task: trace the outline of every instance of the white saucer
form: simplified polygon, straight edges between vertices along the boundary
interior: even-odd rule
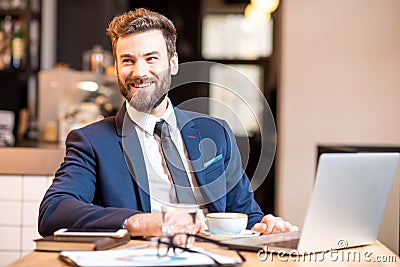
[[[206,230],[201,233],[207,236],[214,237],[230,238],[234,238],[247,237],[256,236],[260,235],[260,233],[252,230],[244,230],[240,232],[242,233],[230,235],[224,234],[212,234],[207,230]]]

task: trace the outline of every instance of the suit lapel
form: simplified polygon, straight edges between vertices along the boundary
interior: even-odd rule
[[[202,137],[200,132],[197,128],[195,123],[193,122],[193,118],[189,118],[182,110],[175,108],[175,112],[177,120],[178,126],[180,128],[182,137],[186,147],[197,182],[199,186],[199,189],[210,212],[222,211],[224,210],[219,201],[216,201],[214,196],[207,185],[204,168],[205,169],[204,162],[205,164],[204,158],[208,159],[210,155],[202,155],[202,151],[207,154],[208,150],[204,148],[200,151]],[[205,115],[199,114],[200,117]]]
[[[175,108],[175,112],[177,120],[178,126],[180,129],[183,141],[184,141],[186,148],[191,164],[199,185],[200,186],[204,185],[205,181],[204,170],[203,165],[204,167],[204,158],[201,154],[201,151],[199,150],[201,143],[201,135],[194,122],[179,109]]]
[[[125,158],[128,168],[133,178],[138,185],[138,191],[141,204],[144,212],[151,212],[148,178],[143,155],[139,139],[136,132],[134,124],[130,119],[126,112],[125,104],[124,103],[122,108],[117,116],[117,127],[118,135],[121,136],[120,142]]]

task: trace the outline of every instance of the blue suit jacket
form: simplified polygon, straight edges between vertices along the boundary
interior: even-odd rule
[[[39,233],[43,236],[50,235],[56,230],[62,228],[120,228],[125,219],[139,212],[151,212],[148,181],[143,154],[133,123],[126,114],[125,104],[117,115],[76,130],[70,132],[66,141],[66,155],[63,162],[57,171],[52,184],[46,193],[40,206],[39,215]],[[242,169],[240,156],[235,139],[226,122],[201,114],[183,111],[176,108],[175,112],[178,124],[201,191],[210,212],[241,212],[249,215],[248,228],[260,221],[263,215],[251,192],[248,178]]]

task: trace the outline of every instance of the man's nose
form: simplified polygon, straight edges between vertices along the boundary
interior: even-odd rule
[[[149,69],[146,63],[140,60],[137,60],[133,66],[132,73],[133,76],[138,78],[142,78],[148,76],[149,74]]]

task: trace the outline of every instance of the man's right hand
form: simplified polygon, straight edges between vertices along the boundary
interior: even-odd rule
[[[143,236],[147,237],[162,236],[162,216],[161,212],[156,212],[154,213],[142,213],[136,214],[128,218],[124,226],[125,229],[127,229],[131,236]]]
[[[140,213],[133,215],[127,219],[126,223],[124,224],[124,228],[127,229],[131,236],[142,236],[149,237],[162,236],[162,227],[163,221],[161,212],[155,212],[153,213]],[[205,218],[203,213],[200,209],[197,215],[196,226],[196,233],[205,229]],[[171,224],[180,225],[185,223],[185,216],[173,216],[170,222]],[[192,221],[192,217],[188,214],[188,221]]]

